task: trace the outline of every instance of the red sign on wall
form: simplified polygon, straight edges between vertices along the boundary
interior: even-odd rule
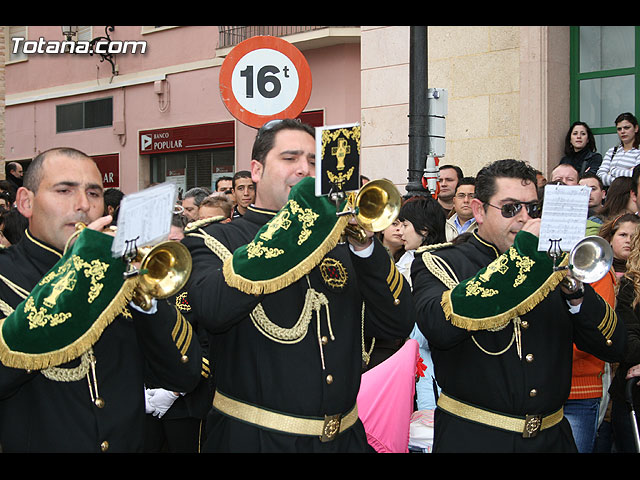
[[[175,127],[141,131],[139,133],[139,151],[141,155],[216,148],[233,147],[235,143],[235,133],[234,122],[221,122],[216,123]]]
[[[103,188],[119,188],[119,154],[112,154],[93,156],[92,157],[96,163],[102,175],[103,183]]]

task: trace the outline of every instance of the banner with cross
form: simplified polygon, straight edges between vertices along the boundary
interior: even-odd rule
[[[316,196],[328,195],[331,193],[356,191],[360,189],[360,124],[347,124],[343,125],[316,127]]]

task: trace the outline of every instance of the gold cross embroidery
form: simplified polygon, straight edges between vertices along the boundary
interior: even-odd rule
[[[332,154],[336,156],[337,160],[337,169],[342,171],[345,167],[344,160],[346,155],[350,153],[350,147],[345,139],[342,138],[338,140],[338,146],[332,148]]]
[[[266,230],[259,236],[264,240],[271,240],[274,233],[281,228],[287,230],[291,224],[291,220],[289,220],[289,212],[283,210],[270,221],[268,226]]]
[[[71,291],[75,287],[76,279],[76,272],[72,269],[68,269],[66,273],[53,285],[52,290],[49,296],[42,301],[47,306],[51,308],[55,306],[58,298],[62,293],[63,291],[67,290]]]

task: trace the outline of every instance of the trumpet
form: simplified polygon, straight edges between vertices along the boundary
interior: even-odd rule
[[[357,193],[350,209],[337,213],[336,216],[353,215],[357,223],[356,225],[351,224],[346,226],[344,233],[350,236],[360,243],[364,243],[367,238],[366,231],[379,232],[384,230],[394,222],[398,215],[402,204],[402,199],[400,193],[393,183],[386,179],[378,179],[366,183]]]
[[[581,288],[583,283],[593,283],[603,278],[611,268],[613,261],[613,252],[610,244],[604,238],[597,236],[589,236],[584,238],[575,245],[569,253],[568,264],[565,266],[554,266],[554,271],[568,270],[567,276],[563,279],[562,284],[571,292],[575,292]],[[552,245],[549,250],[549,254],[555,259],[558,257],[557,253],[551,250],[555,247]]]
[[[134,291],[132,301],[142,309],[149,310],[152,304],[152,299],[165,299],[177,293],[186,285],[192,270],[192,259],[189,251],[182,243],[175,241],[164,241],[153,246],[138,248],[135,256],[132,261],[140,261],[140,266],[136,268],[132,266],[124,273],[125,278],[138,275],[139,279],[138,287]]]
[[[186,284],[191,274],[192,268],[192,258],[186,246],[179,242],[167,240],[152,246],[136,247],[131,251],[125,252],[124,259],[127,263],[127,269],[123,275],[125,279],[135,276],[139,277],[138,284],[133,293],[132,301],[142,309],[149,310],[152,305],[152,299],[165,299],[179,292]],[[114,235],[117,230],[116,226],[111,225],[103,228],[102,232]],[[76,226],[76,235],[87,226],[80,221]],[[132,264],[140,262],[139,268]]]

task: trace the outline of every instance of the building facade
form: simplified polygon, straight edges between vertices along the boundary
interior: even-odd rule
[[[243,27],[197,26],[173,27],[116,26],[111,32],[100,26],[80,27],[76,40],[108,35],[115,41],[147,42],[145,53],[130,51],[116,54],[112,64],[98,57],[79,53],[14,53],[16,44],[35,49],[37,40],[65,40],[60,26],[3,27],[4,68],[0,73],[0,108],[4,107],[2,160],[27,163],[38,153],[54,146],[73,146],[95,157],[103,173],[106,187],[115,186],[129,193],[161,181],[177,182],[183,190],[195,186],[212,186],[217,177],[248,168],[255,129],[233,118],[220,98],[219,71],[226,56],[238,42],[255,35],[280,35],[301,50],[310,66],[314,87],[301,118],[315,126],[360,122],[362,126],[361,171],[371,178],[387,177],[401,187],[407,182],[409,157],[410,26],[299,27]],[[474,175],[483,165],[500,158],[520,158],[547,174],[560,161],[568,128],[574,120],[587,121],[597,135],[599,152],[604,152],[615,140],[614,118],[623,111],[637,112],[638,26],[428,26],[428,87],[447,90],[446,151],[439,162],[460,165],[467,175]]]

